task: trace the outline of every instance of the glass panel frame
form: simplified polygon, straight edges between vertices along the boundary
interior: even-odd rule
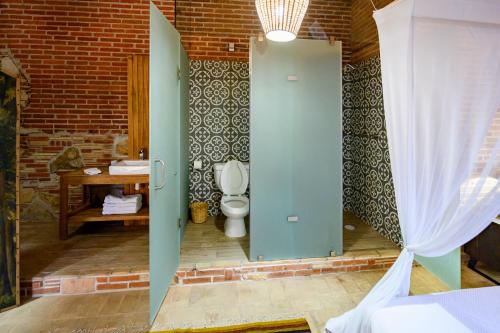
[[[329,256],[332,251],[342,255],[342,73],[342,55],[340,41],[331,44],[327,41],[311,40],[297,40],[287,43],[278,43],[269,41],[259,42],[253,37],[250,42],[251,101],[250,114],[250,254],[251,260],[271,260]],[[289,222],[288,218],[297,216],[299,222]]]
[[[150,78],[149,86],[150,98],[150,140],[149,144],[151,164],[150,181],[150,216],[149,229],[150,293],[150,323],[154,320],[166,294],[179,264],[180,251],[179,218],[179,169],[180,163],[179,134],[180,128],[179,112],[180,108],[179,99],[180,82],[178,78],[178,73],[180,57],[180,35],[152,2],[150,8]]]

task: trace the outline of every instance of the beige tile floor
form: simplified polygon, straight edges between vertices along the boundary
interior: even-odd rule
[[[149,318],[148,291],[125,292],[89,295],[71,296],[45,297],[31,300],[19,307],[0,314],[0,332],[5,333],[70,333],[140,333],[149,331],[148,318]]]
[[[344,225],[350,225],[356,228],[353,230],[343,229],[344,252],[358,251],[373,250],[379,251],[388,250],[399,248],[391,241],[383,237],[370,226],[361,219],[346,210],[344,213]]]
[[[245,264],[249,262],[249,234],[242,238],[229,238],[224,235],[224,216],[209,217],[208,221],[202,224],[197,224],[189,223],[186,228],[185,234],[181,246],[180,267],[237,265]],[[344,229],[344,256],[351,256],[371,254],[377,255],[380,254],[397,254],[400,250],[395,244],[381,236],[367,224],[349,212],[344,213],[344,224],[350,224],[356,228],[352,231]]]
[[[56,275],[74,275],[98,273],[109,273],[117,271],[139,271],[148,269],[148,227],[125,227],[115,223],[98,223],[88,224],[78,229],[78,233],[65,241],[59,241],[58,236],[58,225],[54,223],[21,223],[20,237],[21,267],[21,278],[26,279],[36,276],[51,274]]]
[[[56,275],[74,275],[123,271],[148,270],[148,227],[123,227],[118,224],[100,223],[88,224],[79,228],[77,233],[66,241],[59,241],[57,223],[21,223],[21,275],[23,279],[49,274]],[[180,267],[212,265],[248,264],[249,236],[237,239],[225,237],[223,230],[224,216],[211,218],[204,224],[188,224],[181,246]],[[364,222],[350,213],[346,213],[344,217],[345,223],[357,227],[354,231],[344,230],[344,243],[345,255],[352,256],[360,255],[397,253],[399,249],[390,241],[382,237]]]
[[[342,313],[355,305],[381,276],[383,271],[367,272],[341,273],[320,276],[259,281],[233,282],[211,285],[177,286],[171,288],[154,325],[155,330],[171,327],[204,326],[221,326],[230,324],[287,318],[306,318],[315,333],[330,317]],[[46,297],[28,301],[20,307],[0,314],[0,333],[31,333],[39,332],[62,333],[66,332],[91,333],[140,333],[148,331],[148,291],[133,291],[127,292],[87,295]],[[413,294],[418,294],[446,290],[445,286],[422,267],[416,267],[413,273],[411,290]],[[465,267],[462,273],[464,288],[488,286],[492,283]]]
[[[201,224],[196,224],[188,222],[183,239],[181,243],[180,267],[191,267],[195,265],[211,264],[226,265],[238,265],[248,262],[249,248],[249,234],[241,238],[230,238],[225,236],[224,231],[224,226],[225,216],[210,216],[206,222]]]
[[[319,332],[330,317],[339,315],[355,306],[381,277],[385,271],[374,271],[343,273],[297,278],[289,278],[261,281],[243,281],[212,285],[172,286],[152,327],[153,332],[175,328],[202,327],[216,327],[236,324],[296,318],[306,318],[313,332]],[[411,294],[422,294],[449,290],[444,284],[422,267],[416,267],[412,273]],[[490,282],[466,268],[463,274],[463,288],[490,286]]]

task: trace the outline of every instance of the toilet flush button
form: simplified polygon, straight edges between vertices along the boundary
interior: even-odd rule
[[[288,222],[297,222],[299,221],[299,217],[297,216],[288,216],[287,219]]]

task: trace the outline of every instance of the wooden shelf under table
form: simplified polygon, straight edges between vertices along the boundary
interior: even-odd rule
[[[102,215],[102,208],[89,208],[90,200],[90,193],[89,187],[96,185],[131,184],[149,184],[149,174],[133,175],[110,175],[108,166],[99,167],[103,173],[96,175],[86,175],[83,170],[65,171],[58,172],[60,179],[60,199],[59,238],[65,241],[68,237],[68,223],[112,221],[148,220],[149,216],[149,212],[148,208],[142,208],[138,213],[132,214]],[[84,205],[69,213],[69,185],[83,185],[83,189]]]
[[[138,220],[145,220],[149,219],[149,211],[148,207],[142,207],[137,213],[133,214],[124,214],[102,215],[102,208],[90,208],[83,210],[79,211],[68,217],[68,222],[71,223],[92,222],[113,221]]]

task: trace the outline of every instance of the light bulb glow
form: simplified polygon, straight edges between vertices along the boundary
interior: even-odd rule
[[[256,0],[256,7],[258,15],[267,38],[272,41],[285,42],[295,39],[300,29],[301,24],[303,20],[309,4],[309,0]]]
[[[281,30],[275,30],[267,33],[266,36],[267,39],[278,42],[286,42],[294,40],[296,37],[296,35],[290,32]]]

